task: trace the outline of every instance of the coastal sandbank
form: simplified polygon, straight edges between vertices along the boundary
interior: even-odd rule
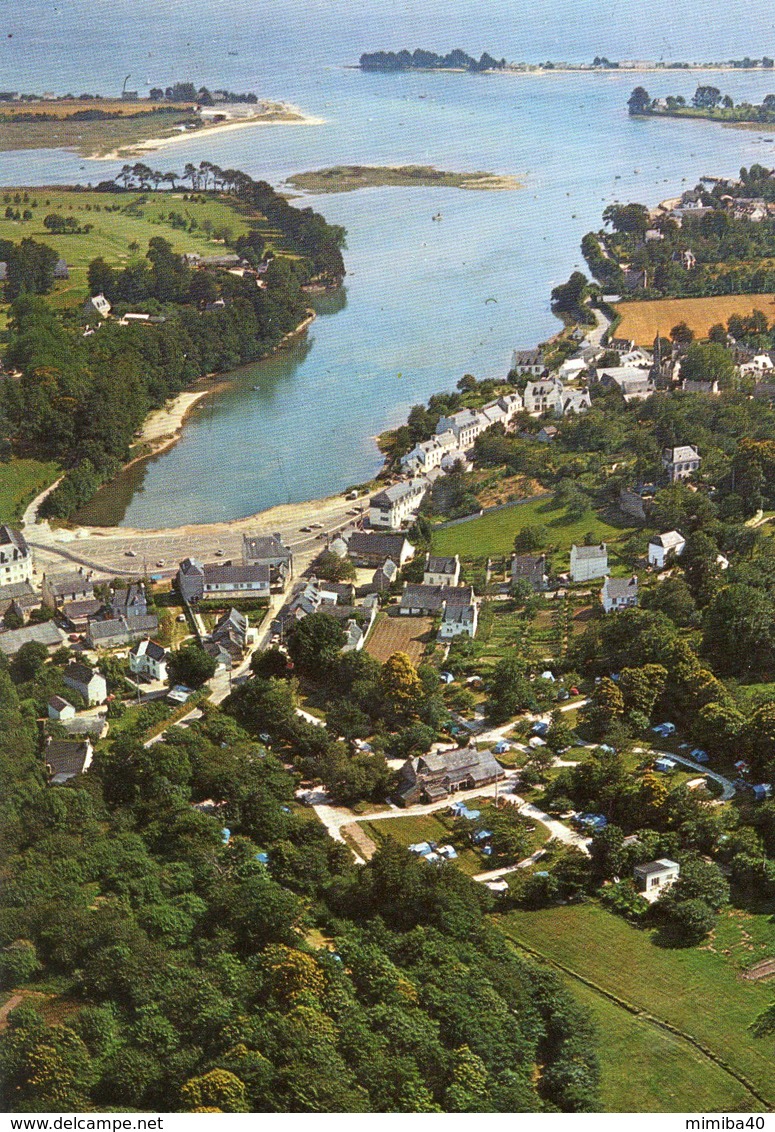
[[[202,126],[194,130],[177,131],[176,133],[158,138],[152,138],[117,148],[107,153],[93,153],[88,155],[88,160],[116,160],[158,150],[169,145],[194,138],[208,137],[251,127],[286,126],[317,126],[326,124],[326,119],[306,114],[296,107],[286,104],[287,115],[258,115],[254,117]]]

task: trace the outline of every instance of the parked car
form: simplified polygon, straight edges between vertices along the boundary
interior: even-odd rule
[[[137,556],[137,552],[132,549],[128,549],[125,553],[125,556],[133,558]]]
[[[220,557],[224,555],[225,551],[221,548],[217,548],[219,549],[215,549],[214,554],[216,557]]]

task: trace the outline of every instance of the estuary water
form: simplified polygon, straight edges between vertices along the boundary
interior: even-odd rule
[[[550,289],[583,263],[578,247],[583,233],[600,226],[602,209],[613,200],[653,203],[693,186],[702,174],[734,174],[742,165],[775,163],[775,131],[734,130],[702,122],[634,121],[626,113],[626,98],[639,81],[654,95],[692,94],[698,82],[712,83],[734,97],[759,102],[775,85],[766,73],[563,74],[472,76],[461,74],[367,75],[346,67],[364,49],[405,46],[385,29],[347,35],[339,25],[318,40],[311,25],[298,26],[273,26],[271,43],[249,43],[219,22],[210,41],[202,28],[186,26],[189,47],[170,35],[170,62],[159,66],[160,47],[146,38],[148,58],[128,58],[127,65],[155,84],[186,78],[291,101],[326,121],[323,125],[258,127],[174,144],[157,161],[166,169],[205,159],[281,184],[289,174],[333,164],[428,164],[455,171],[483,170],[517,175],[523,188],[509,192],[384,188],[303,199],[348,231],[345,286],[340,294],[315,300],[318,316],[305,338],[278,356],[235,373],[230,387],[195,409],[177,446],[144,465],[136,466],[101,496],[90,518],[144,528],[238,518],[277,504],[321,497],[371,477],[381,463],[374,436],[404,419],[409,406],[473,373],[478,377],[504,375],[514,348],[533,345],[559,328],[548,303]],[[0,153],[0,183],[94,182],[115,171],[116,163],[85,161],[70,153]],[[88,72],[85,61],[66,62],[67,89],[113,89],[116,69],[100,58]],[[480,34],[458,39],[467,49],[524,59],[530,55],[495,39],[495,27],[480,46]],[[407,44],[448,50],[447,37],[405,23]],[[590,58],[599,49],[563,51],[541,40],[542,56]],[[0,78],[13,89],[41,89],[12,76],[5,63]],[[643,56],[652,45],[644,40],[629,50],[609,51],[611,57]],[[242,20],[247,6],[240,0],[217,5]],[[301,9],[320,18],[327,5],[308,2]]]

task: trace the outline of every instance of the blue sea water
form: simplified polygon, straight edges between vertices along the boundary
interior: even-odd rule
[[[445,74],[366,75],[348,67],[363,50],[423,46],[442,51],[454,46],[516,58],[714,58],[774,52],[770,10],[763,7],[758,25],[750,4],[707,4],[701,27],[691,5],[550,4],[531,14],[511,5],[473,2],[381,5],[340,0],[301,0],[293,5],[229,0],[205,4],[174,0],[163,7],[143,1],[63,0],[57,5],[34,2],[0,8],[0,89],[118,91],[127,72],[133,89],[185,79],[285,99],[326,120],[323,125],[247,129],[170,145],[160,160],[165,169],[205,159],[278,183],[292,173],[337,163],[434,165],[440,168],[515,174],[524,186],[516,193],[384,188],[308,199],[317,210],[348,229],[346,292],[336,299],[325,298],[306,340],[282,355],[237,373],[233,386],[193,415],[179,444],[116,487],[128,503],[121,523],[143,528],[235,518],[279,503],[317,497],[370,477],[381,463],[373,436],[403,419],[409,406],[455,384],[467,371],[480,377],[505,374],[513,347],[532,345],[558,328],[547,303],[551,287],[581,266],[579,242],[612,200],[656,202],[710,174],[730,174],[755,161],[774,164],[775,133],[735,130],[700,122],[640,122],[628,118],[625,99],[639,80],[654,94],[692,93],[698,81],[713,82],[734,97],[757,101],[775,89],[775,79],[766,74],[578,74],[477,76]],[[115,163],[84,161],[71,153],[0,153],[0,184],[98,180],[116,170]],[[767,42],[750,41],[753,27],[765,28]],[[713,7],[724,13],[724,31],[711,20]],[[737,6],[746,13],[744,27],[732,19]],[[55,51],[51,28],[69,49]]]

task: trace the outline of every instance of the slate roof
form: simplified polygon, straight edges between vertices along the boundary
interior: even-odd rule
[[[209,564],[204,566],[204,583],[205,587],[220,583],[227,583],[231,585],[254,583],[264,583],[268,586],[270,582],[270,568],[267,562],[259,562],[253,565],[225,565]]]
[[[48,703],[55,711],[60,711],[68,707],[74,707],[71,703],[64,698],[58,695],[54,695],[49,698]]]
[[[88,576],[77,571],[68,572],[46,577],[46,586],[53,595],[58,597],[70,592],[75,593],[80,592],[93,591],[93,584]]]
[[[379,507],[389,507],[403,499],[418,494],[426,488],[426,481],[414,479],[393,484],[371,497],[369,505]]]
[[[406,583],[400,602],[400,609],[415,609],[440,610],[445,605],[455,605],[460,606],[473,604],[474,596],[473,590],[471,586],[461,587],[439,586]]]
[[[167,650],[162,646],[153,640],[148,639],[137,642],[130,652],[136,656],[147,656],[158,662],[164,660],[167,654]]]
[[[292,554],[290,549],[283,544],[279,532],[269,535],[243,536],[243,556],[252,559],[279,559],[290,560]]]
[[[67,667],[64,672],[65,677],[82,684],[87,685],[93,677],[102,675],[96,670],[94,670],[85,665],[78,662],[72,662]]]
[[[579,560],[589,560],[602,559],[607,557],[607,548],[605,544],[590,546],[582,546],[574,545],[575,557]]]
[[[51,769],[51,780],[55,783],[64,781],[82,772],[91,754],[91,748],[88,740],[62,740],[52,739],[45,748],[44,754],[45,762]]]
[[[677,446],[679,447],[667,448],[664,451],[664,458],[669,460],[673,463],[678,463],[693,460],[699,458],[699,454],[696,448],[690,445]]]
[[[652,544],[661,547],[666,550],[674,549],[685,541],[684,537],[677,530],[672,530],[661,534],[650,540]]]
[[[48,648],[63,644],[66,639],[65,634],[52,622],[45,622],[38,625],[32,625],[16,630],[12,630],[0,633],[0,650],[7,656],[13,656],[25,644],[31,641],[38,642]]]
[[[541,581],[546,572],[546,554],[536,556],[530,555],[515,555],[512,560],[512,567],[511,572],[513,578],[524,578],[535,581]]]
[[[24,557],[28,556],[30,552],[29,547],[23,535],[18,531],[3,523],[0,527],[0,553],[4,547],[12,547]]]
[[[639,876],[646,877],[658,874],[671,869],[679,869],[678,863],[666,858],[651,861],[642,865],[635,866],[634,871]]]
[[[153,613],[132,617],[128,620],[124,617],[111,618],[103,621],[92,621],[89,625],[89,636],[92,641],[96,642],[122,636],[129,638],[139,633],[158,631],[158,617]]]
[[[618,598],[631,596],[638,593],[638,578],[635,576],[627,578],[620,578],[606,577],[604,584],[604,592],[610,599],[614,600]]]
[[[446,557],[429,555],[425,569],[426,573],[455,575],[459,567],[459,563],[456,557]]]
[[[398,533],[371,533],[359,531],[353,531],[347,542],[348,554],[355,556],[361,555],[376,556],[398,560],[407,540],[404,534]]]
[[[30,596],[36,594],[28,581],[23,581],[0,586],[0,602],[6,601],[11,601],[17,598]]]

